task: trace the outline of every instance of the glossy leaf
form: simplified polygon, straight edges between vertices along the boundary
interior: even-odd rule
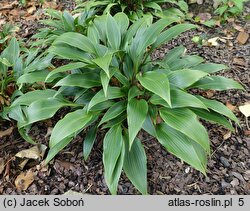
[[[229,118],[239,124],[239,122],[237,118],[232,111],[223,104],[221,102],[214,100],[210,100],[200,96],[195,96],[199,99],[204,103],[207,107],[208,108]]]
[[[148,90],[161,97],[162,98],[171,106],[170,93],[170,87],[167,75],[163,73],[151,72],[147,72],[142,75],[143,76],[138,75],[137,77],[142,86]]]
[[[113,195],[116,194],[118,183],[118,181],[120,177],[122,169],[124,157],[124,146],[122,134],[122,130],[120,125],[111,128],[106,134],[104,138],[103,147],[103,154],[104,174],[105,180],[107,184],[110,191]]]
[[[100,125],[110,120],[115,118],[120,115],[120,114],[126,110],[126,105],[125,101],[120,101],[116,103],[111,107],[109,108],[101,120],[99,124]]]
[[[204,174],[206,174],[206,166],[207,162],[206,159],[206,154],[203,148],[198,144],[191,139],[190,138],[179,131],[174,129],[166,124],[163,123],[158,126],[156,130],[157,132],[157,138],[158,140],[169,152],[173,154],[177,157],[186,162],[192,166],[196,169],[200,171]]]
[[[66,77],[65,77],[57,82],[54,87],[61,86],[68,86],[75,87],[90,88],[98,86],[102,85],[101,84],[99,75],[98,75],[94,73],[84,73],[80,74],[81,73],[77,74],[71,74]]]
[[[128,131],[129,133],[129,148],[131,148],[134,140],[141,129],[144,122],[146,118],[148,110],[148,105],[146,101],[142,99],[142,100],[131,99],[128,103],[127,110]]]
[[[142,194],[146,195],[147,193],[147,159],[145,151],[143,146],[141,142],[138,138],[136,138],[130,150],[129,151],[129,146],[128,139],[125,139],[125,147],[126,145],[125,152],[125,157],[123,167],[124,170],[126,175],[133,184]]]
[[[71,136],[76,132],[85,127],[92,118],[92,116],[89,112],[88,114],[85,109],[79,109],[81,110],[77,110],[66,115],[63,119],[59,120],[52,131],[49,144],[50,148],[52,148],[53,147],[66,138]]]
[[[83,143],[83,156],[85,161],[87,160],[94,145],[94,143],[96,139],[97,132],[97,128],[96,126],[92,126],[87,133]]]
[[[49,73],[46,79],[47,82],[49,78],[56,74],[64,72],[71,70],[73,70],[85,67],[86,65],[86,64],[81,62],[78,62],[74,63],[70,63],[66,65],[59,67],[55,69]]]
[[[234,131],[234,129],[227,119],[223,116],[220,114],[213,111],[209,111],[209,112],[205,110],[201,109],[192,109],[192,110],[196,115],[205,120],[215,123],[217,123],[224,126],[225,127],[231,130],[232,131]]]
[[[200,79],[206,76],[208,74],[205,72],[195,70],[185,69],[184,70],[180,70],[174,71],[169,74],[168,75],[169,82],[174,85],[180,88],[186,88],[190,86]]]
[[[183,108],[179,109],[172,109],[164,108],[160,110],[161,119],[162,118],[165,122],[166,124],[184,134],[202,146],[202,147],[206,152],[210,152],[210,147],[208,135],[206,130],[197,119],[196,115],[190,110],[188,109]]]
[[[91,100],[89,103],[88,108],[89,111],[91,108],[99,103],[109,100],[123,97],[125,95],[120,88],[116,87],[108,87],[107,96],[106,98],[103,90],[103,89],[98,92]]]
[[[221,76],[210,76],[196,82],[196,83],[191,86],[193,88],[198,88],[207,90],[209,89],[221,91],[225,90],[234,89],[245,89],[239,83],[231,79],[226,78]]]

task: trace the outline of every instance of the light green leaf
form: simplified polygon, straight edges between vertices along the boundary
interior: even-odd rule
[[[147,160],[145,151],[143,146],[138,138],[136,138],[130,150],[129,149],[129,141],[127,137],[125,140],[125,147],[126,145],[125,152],[125,157],[124,161],[123,168],[126,174],[126,175],[133,184],[142,194],[146,195],[147,193]]]
[[[129,134],[129,148],[131,149],[133,142],[141,128],[146,118],[148,110],[148,106],[147,102],[144,99],[140,100],[132,99],[128,102],[127,111],[128,130]]]
[[[94,59],[92,61],[97,65],[103,70],[104,70],[108,77],[109,79],[110,77],[110,73],[109,68],[112,58],[113,54],[106,54],[105,56]]]
[[[201,172],[206,175],[206,167],[207,163],[206,159],[206,154],[204,150],[201,146],[185,135],[174,129],[166,124],[163,123],[163,124],[158,125],[156,130],[157,132],[157,138],[160,143],[171,153],[175,155],[177,157],[186,162]]]
[[[10,42],[9,45],[5,48],[1,54],[2,59],[3,58],[6,58],[11,65],[14,65],[19,56],[20,52],[19,44],[18,43],[16,38],[14,37],[13,37]]]
[[[198,81],[190,87],[193,88],[198,88],[206,90],[210,89],[220,91],[232,89],[244,89],[241,84],[231,79],[226,78],[221,76],[208,76],[210,77],[206,77]]]
[[[164,108],[160,110],[160,115],[161,117],[165,122],[167,124],[173,128],[179,131],[187,136],[192,139],[200,145],[201,145],[204,150],[209,153],[210,153],[210,144],[207,132],[206,130],[198,120],[196,115],[190,110],[185,108],[181,108],[173,109]]]
[[[125,33],[126,32],[129,25],[129,20],[128,16],[124,13],[122,12],[118,12],[120,13],[116,13],[114,17],[115,20],[119,27],[121,35]]]
[[[71,136],[76,132],[85,127],[92,118],[93,117],[92,114],[86,112],[86,109],[80,109],[82,110],[77,110],[66,115],[63,119],[59,120],[52,131],[49,144],[50,148],[54,147],[55,146],[60,142],[66,138]]]
[[[110,15],[108,13],[107,22],[107,36],[108,42],[112,49],[114,50],[118,50],[120,46],[121,40],[121,33],[120,28],[117,23],[115,19]]]
[[[27,106],[31,104],[32,102],[43,99],[46,99],[54,96],[57,92],[56,90],[46,89],[48,90],[37,90],[29,92],[19,97],[12,103],[11,107],[13,107],[19,105],[27,105]]]
[[[91,40],[87,37],[79,33],[73,32],[68,32],[64,33],[60,36],[54,41],[53,45],[57,45],[66,44],[79,49],[85,52],[93,53],[93,54],[95,53],[95,49],[94,45]]]
[[[97,128],[96,126],[92,126],[87,133],[85,139],[83,143],[83,156],[85,161],[87,160],[93,147],[94,143],[96,139],[97,132]]]
[[[122,134],[122,130],[120,125],[111,128],[106,134],[104,138],[103,147],[103,156],[104,172],[104,176],[107,184],[110,191],[113,195],[117,192],[118,181],[120,177],[122,169],[124,157],[124,146]]]
[[[73,70],[85,67],[86,65],[86,64],[81,62],[78,62],[74,63],[70,63],[66,65],[62,66],[59,67],[50,72],[46,78],[46,82],[47,82],[49,78],[56,74],[64,72],[71,70]]]
[[[45,71],[33,72],[24,74],[19,77],[17,81],[17,84],[27,83],[44,82],[46,78],[49,73],[49,71],[43,70]]]
[[[81,73],[71,74],[64,78],[60,80],[56,83],[54,87],[61,86],[67,86],[76,87],[89,88],[96,87],[101,85],[100,78],[98,74],[92,73],[88,72],[90,73]]]
[[[147,72],[142,75],[143,76],[137,75],[137,77],[142,86],[148,90],[161,97],[162,98],[171,106],[170,93],[170,88],[169,81],[167,75],[163,73],[153,72]]]

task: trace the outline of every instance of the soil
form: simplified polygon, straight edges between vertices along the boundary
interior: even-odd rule
[[[212,152],[208,162],[208,171],[206,176],[195,170],[172,155],[167,152],[156,140],[142,131],[139,136],[145,146],[148,162],[148,188],[149,194],[159,195],[164,194],[170,195],[203,194],[226,195],[224,194],[250,194],[250,135],[247,120],[240,112],[238,107],[243,104],[250,101],[250,76],[249,72],[250,60],[250,43],[248,42],[244,45],[240,45],[236,39],[238,32],[233,32],[231,26],[218,27],[211,29],[201,26],[195,31],[187,32],[171,42],[156,51],[152,56],[154,59],[161,58],[172,48],[178,45],[185,45],[189,54],[196,54],[204,57],[207,61],[225,64],[231,68],[227,71],[222,72],[219,74],[239,81],[245,87],[245,91],[239,91],[211,92],[213,91],[202,92],[202,94],[211,99],[217,99],[231,107],[235,107],[234,112],[239,119],[240,123],[240,127],[235,125],[235,133],[230,134],[229,131],[219,126],[203,122],[209,133]],[[82,150],[82,144],[85,136],[85,132],[83,132],[75,138],[76,139],[52,160],[47,167],[42,167],[41,161],[29,160],[23,170],[19,169],[20,159],[15,157],[16,153],[24,149],[30,149],[32,145],[22,140],[19,135],[15,126],[15,122],[0,121],[0,132],[13,127],[11,135],[0,138],[0,157],[6,161],[5,169],[0,176],[0,194],[63,194],[69,190],[91,194],[110,194],[104,180],[103,174],[102,153],[102,141],[105,131],[99,131],[96,143],[87,162],[83,161]],[[65,114],[66,110],[60,110],[52,120],[38,123],[33,126],[31,134],[38,143],[48,146],[48,138],[47,133],[61,117]],[[34,180],[30,186],[25,191],[21,191],[16,188],[15,181],[18,175],[30,168],[35,174]],[[220,42],[218,46],[198,46],[192,40],[192,36],[205,35],[206,39],[217,37],[228,37],[226,43]],[[119,183],[118,194],[139,194],[123,173]],[[250,24],[243,21],[235,22],[250,33]],[[34,31],[33,25],[32,21],[29,29]]]

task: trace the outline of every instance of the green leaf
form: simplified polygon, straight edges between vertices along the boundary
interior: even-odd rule
[[[145,151],[143,146],[138,138],[136,138],[130,150],[129,151],[129,146],[128,139],[125,139],[125,147],[126,145],[125,152],[125,157],[124,161],[123,168],[126,174],[126,175],[133,184],[142,194],[146,195],[147,193],[147,160]]]
[[[197,70],[209,73],[209,74],[219,72],[219,71],[228,69],[228,67],[222,64],[206,63],[204,64],[200,64],[191,68],[191,69],[196,70]]]
[[[190,107],[194,107],[207,109],[207,108],[204,104],[204,103],[194,96],[193,95],[181,90],[182,89],[171,89],[171,100],[172,106],[173,108]]]
[[[42,82],[45,81],[46,78],[49,73],[49,71],[43,70],[45,71],[33,72],[24,74],[19,77],[17,81],[17,84],[28,83]]]
[[[206,159],[206,154],[202,147],[191,139],[177,130],[174,129],[163,123],[163,124],[158,125],[156,130],[157,132],[157,138],[160,143],[171,153],[182,160],[183,160],[201,172],[206,175],[206,167],[207,163]]]
[[[156,137],[156,132],[155,127],[151,118],[150,115],[147,115],[147,116],[142,126],[143,130],[144,130],[149,134],[154,137]]]
[[[100,78],[98,74],[92,73],[88,72],[90,73],[81,73],[71,74],[64,78],[60,80],[56,83],[54,87],[61,86],[81,87],[84,88],[91,88],[96,87],[101,85]]]
[[[190,87],[193,88],[198,88],[206,90],[210,89],[220,91],[232,89],[244,89],[241,84],[231,79],[226,78],[221,76],[208,76],[210,77],[206,77],[198,81]]]
[[[113,195],[116,194],[118,183],[121,173],[123,164],[124,156],[124,146],[122,134],[122,130],[120,125],[111,128],[106,134],[104,138],[103,147],[103,156],[104,172],[104,176],[107,184],[110,191]]]
[[[144,7],[150,8],[155,10],[162,11],[161,6],[155,2],[146,2],[144,5]]]
[[[232,131],[234,131],[234,129],[227,119],[223,116],[211,110],[212,111],[208,111],[201,109],[197,109],[193,108],[195,109],[191,109],[196,115],[205,120],[215,123],[217,123],[224,126],[225,127],[231,130]]]
[[[131,99],[143,94],[143,92],[139,90],[140,89],[136,86],[132,86],[129,90],[128,95],[128,101],[132,100]]]
[[[191,107],[202,108],[207,109],[203,102],[194,96],[186,92],[179,89],[171,89],[171,100],[172,108],[176,108]],[[169,107],[169,106],[163,99],[156,95],[154,95],[150,98],[150,102],[155,105],[161,105],[165,107]]]
[[[167,75],[163,73],[153,72],[147,72],[142,75],[143,76],[137,75],[137,77],[142,86],[148,90],[161,97],[162,98],[171,106],[170,93],[170,88],[169,81]]]
[[[30,105],[27,109],[27,120],[20,126],[23,127],[32,124],[32,123],[47,119],[51,118],[60,108],[68,106],[74,106],[74,104],[69,102],[54,98],[46,98],[48,99],[43,99],[35,101],[32,103]]]
[[[162,62],[168,64],[172,63],[181,57],[185,54],[186,48],[183,46],[179,46],[177,47],[176,47],[170,50],[164,58]]]
[[[13,37],[10,42],[8,46],[4,49],[1,55],[2,58],[6,58],[8,61],[9,62],[13,65],[14,65],[19,56],[20,52],[19,44],[18,43],[15,37]]]
[[[176,60],[170,63],[168,63],[168,65],[171,70],[172,71],[184,69],[187,69],[200,64],[205,61],[204,60],[202,57],[196,55],[192,55],[190,56],[185,56],[180,59],[176,59]]]
[[[239,121],[232,111],[223,104],[222,103],[215,100],[210,100],[200,96],[195,96],[199,99],[206,105],[206,107],[210,109],[227,117],[234,121],[238,124],[239,124]]]
[[[104,123],[110,120],[115,118],[121,114],[122,112],[126,110],[126,102],[124,101],[120,101],[116,103],[111,107],[109,108],[101,120],[98,126],[99,126]]]
[[[88,53],[83,52],[83,51],[73,47],[72,46],[56,45],[57,46],[52,46],[47,50],[51,53],[60,57],[64,59],[68,59],[76,61],[83,61],[81,62],[91,63],[90,61],[91,58]]]
[[[128,102],[127,111],[128,130],[129,134],[129,148],[131,149],[133,142],[141,128],[146,118],[148,110],[148,106],[147,102],[144,99],[140,100],[132,99]]]
[[[86,64],[81,62],[78,62],[74,63],[70,63],[66,65],[61,66],[57,68],[50,72],[46,78],[46,80],[47,82],[49,78],[56,74],[64,72],[71,70],[73,70],[85,67],[86,65]]]
[[[105,56],[94,59],[92,61],[97,65],[103,70],[104,70],[108,77],[109,79],[110,77],[109,67],[112,59],[113,54],[106,54]]]
[[[173,109],[164,108],[160,110],[160,114],[161,118],[165,121],[165,123],[192,139],[200,145],[201,145],[204,150],[209,153],[210,153],[210,147],[208,135],[206,130],[197,119],[197,116],[190,110],[185,108],[181,108]]]
[[[118,12],[120,13],[116,13],[114,17],[115,20],[120,30],[121,35],[125,33],[127,31],[129,24],[129,20],[128,16],[124,13],[122,12]]]
[[[107,36],[108,42],[112,49],[114,50],[118,50],[120,46],[121,40],[121,33],[120,28],[117,23],[115,19],[110,15],[108,13],[107,22]]]
[[[33,102],[38,100],[45,99],[52,97],[56,94],[56,91],[54,90],[49,89],[45,90],[37,90],[29,92],[19,97],[12,103],[11,107],[13,107],[19,105],[29,105]]]
[[[107,97],[106,98],[103,90],[103,89],[98,92],[91,100],[89,103],[88,107],[88,111],[94,106],[102,102],[113,99],[124,97],[126,95],[122,92],[121,88],[115,87],[108,87]]]
[[[200,79],[208,74],[208,73],[196,70],[184,69],[185,70],[180,70],[174,71],[169,74],[168,75],[169,82],[174,85],[180,88],[186,88],[193,84]]]
[[[163,32],[158,36],[156,41],[153,45],[152,48],[156,48],[163,44],[168,42],[182,33],[188,30],[193,29],[198,27],[192,24],[178,24]]]
[[[97,128],[96,126],[92,126],[87,133],[85,139],[83,143],[83,156],[85,161],[87,160],[93,147],[94,143],[96,139],[97,132]]]
[[[58,153],[70,143],[73,139],[72,137],[68,137],[62,140],[58,143],[55,146],[51,147],[45,160],[45,164],[48,164]]]
[[[102,129],[110,128],[115,126],[119,124],[123,124],[123,123],[127,118],[127,116],[125,112],[123,112],[123,113],[116,117],[117,118],[112,119],[106,124],[102,126]]]
[[[64,28],[66,31],[73,31],[75,30],[74,19],[73,17],[69,12],[65,11],[64,10],[62,18],[63,22]]]
[[[79,33],[73,32],[67,32],[65,33],[64,33],[60,36],[54,41],[53,45],[57,45],[66,44],[79,49],[85,52],[93,53],[93,54],[95,53],[95,49],[94,45],[89,38]]]
[[[85,127],[92,118],[93,116],[89,113],[86,112],[86,109],[80,109],[82,110],[77,110],[66,115],[63,119],[59,120],[52,131],[49,144],[51,148],[55,146],[60,142],[66,138],[71,136],[76,132]]]

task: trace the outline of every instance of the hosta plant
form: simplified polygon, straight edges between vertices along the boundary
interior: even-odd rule
[[[152,16],[146,16],[130,25],[128,17],[123,13],[119,13],[114,16],[108,15],[96,17],[88,28],[86,35],[74,32],[67,32],[58,37],[48,51],[59,59],[66,59],[68,63],[49,72],[44,81],[54,85],[54,89],[37,90],[23,94],[14,101],[9,109],[9,116],[17,120],[19,130],[28,142],[34,142],[28,135],[29,129],[33,123],[50,118],[62,107],[70,107],[71,111],[56,123],[51,134],[49,144],[50,149],[45,162],[48,163],[82,131],[87,131],[83,143],[83,157],[87,160],[96,140],[97,131],[103,129],[106,133],[103,139],[103,154],[104,174],[107,185],[112,194],[116,194],[118,183],[122,170],[138,190],[143,194],[147,194],[147,158],[142,142],[137,135],[142,129],[155,138],[171,153],[206,175],[207,156],[211,153],[208,135],[206,130],[198,119],[203,119],[220,124],[233,131],[233,128],[228,119],[238,123],[237,119],[229,109],[221,103],[215,100],[210,100],[198,95],[193,95],[188,91],[192,89],[215,90],[242,89],[241,85],[230,79],[212,74],[227,68],[223,65],[207,63],[199,56],[186,56],[184,47],[178,47],[171,50],[162,61],[152,61],[150,55],[155,49],[187,30],[195,28],[193,24],[179,24],[166,29],[177,19],[161,19],[152,24]]]
[[[89,11],[93,11],[98,14],[104,14],[108,13],[115,14],[119,12],[124,12],[128,15],[131,20],[136,20],[144,15],[144,13],[149,13],[153,15],[162,16],[179,16],[184,18],[186,13],[188,12],[188,4],[183,0],[103,0],[105,1],[95,0],[85,1],[79,0],[75,11],[83,11],[81,10]],[[179,9],[172,7],[165,10],[162,10],[161,4],[162,5],[165,3],[169,3],[178,7]]]

